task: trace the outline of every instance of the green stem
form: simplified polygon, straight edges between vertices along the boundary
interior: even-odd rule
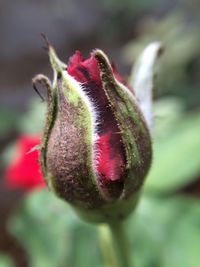
[[[130,253],[129,246],[126,234],[125,233],[124,222],[122,221],[118,221],[120,222],[115,222],[109,225],[111,233],[116,256],[118,264],[118,267],[134,267],[131,266],[130,257]]]
[[[127,238],[125,234],[124,223],[122,222],[114,222],[116,223],[111,223],[108,225],[104,225],[100,226],[100,235],[101,247],[103,255],[106,261],[106,266],[109,267],[132,267],[130,261],[130,252],[128,243]]]

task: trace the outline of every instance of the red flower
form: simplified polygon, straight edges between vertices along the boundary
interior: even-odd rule
[[[5,181],[8,188],[13,189],[22,189],[26,191],[30,191],[36,188],[40,188],[45,186],[45,185],[38,161],[39,154],[38,150],[31,151],[34,147],[40,143],[40,138],[37,136],[24,135],[17,140],[16,147],[15,151],[10,163],[5,172]]]

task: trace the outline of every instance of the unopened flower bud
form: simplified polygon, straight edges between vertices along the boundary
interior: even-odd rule
[[[41,149],[41,154],[40,158],[43,174],[50,189],[54,191],[58,196],[72,204],[78,212],[89,220],[99,222],[122,218],[126,217],[136,204],[144,179],[150,167],[152,154],[150,133],[145,120],[133,91],[123,80],[109,61],[106,55],[100,50],[94,50],[89,59],[84,60],[79,50],[70,58],[68,66],[59,60],[52,46],[48,45],[49,55],[54,74],[53,84],[47,78],[41,75],[37,76],[34,81],[44,81],[48,90],[48,108],[46,122]]]

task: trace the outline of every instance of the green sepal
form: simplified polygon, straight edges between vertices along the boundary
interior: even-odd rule
[[[53,86],[48,84],[47,88],[48,96],[48,107],[41,149],[40,163],[42,167],[42,171],[45,178],[50,189],[56,193],[56,195],[68,201],[73,205],[86,209],[102,206],[105,202],[97,187],[93,160],[94,126],[95,122],[91,110],[90,104],[83,92],[80,84],[66,72],[66,65],[59,60],[52,46],[49,44],[49,55],[54,74]]]
[[[118,82],[115,78],[113,74],[112,68],[105,54],[100,50],[95,50],[95,56],[99,65],[101,78],[104,90],[115,117],[116,118],[124,146],[125,147],[127,164],[126,165],[126,176],[124,180],[124,189],[121,198],[123,199],[128,197],[132,194],[138,191],[142,185],[148,171],[150,167],[152,154],[151,141],[149,130],[147,126],[136,99],[131,91],[126,87],[122,84]]]

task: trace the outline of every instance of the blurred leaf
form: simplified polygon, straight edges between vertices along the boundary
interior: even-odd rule
[[[0,254],[0,267],[14,267],[14,265],[12,261],[9,256],[8,256],[4,254]]]
[[[9,229],[21,242],[27,250],[32,267],[63,267],[67,266],[74,267],[79,267],[92,266],[102,267],[95,227],[81,222],[67,204],[56,198],[46,191],[38,191],[27,197],[24,202],[21,208],[15,215],[10,222]],[[132,250],[133,261],[136,267],[167,267],[169,266],[196,267],[196,265],[188,265],[199,261],[198,245],[200,241],[200,209],[199,200],[183,197],[173,197],[166,199],[146,196],[142,198],[136,211],[130,218],[127,223],[127,230]],[[185,265],[180,264],[185,261]]]
[[[169,267],[173,266],[180,267],[198,267],[200,262],[200,255],[199,251],[200,245],[200,202],[194,202],[186,206],[182,213],[176,221],[170,236],[169,237],[166,242],[165,250],[163,252],[162,267]]]
[[[168,132],[168,134],[163,136],[163,138],[156,138],[153,145],[154,149],[154,157],[153,164],[144,186],[144,189],[148,191],[153,191],[166,192],[178,190],[179,188],[184,186],[198,178],[198,176],[200,173],[200,153],[199,155],[200,147],[200,114],[190,114],[184,116],[180,119],[173,125]]]
[[[153,0],[145,1],[147,0],[135,1],[127,0],[123,1],[109,0],[103,0],[103,4],[107,10],[109,10],[113,12],[120,12],[120,14],[124,11],[129,14],[133,16],[133,14],[137,14],[141,12],[143,12],[154,5],[158,4],[160,2],[157,0]]]
[[[132,63],[134,59],[136,59],[139,53],[140,54],[147,44],[153,42],[157,40],[162,42],[166,48],[166,52],[163,56],[163,61],[161,65],[165,68],[173,68],[171,71],[173,75],[173,70],[177,70],[178,67],[183,70],[190,59],[196,57],[199,53],[199,45],[200,35],[197,26],[187,24],[186,18],[182,14],[178,12],[174,12],[161,19],[156,20],[155,18],[149,17],[142,21],[139,27],[140,34],[137,40],[135,40],[126,46],[124,50],[124,57],[128,62]]]
[[[37,133],[37,134],[41,132],[43,130],[45,117],[46,109],[46,104],[45,102],[41,102],[41,100],[37,98],[36,99],[34,98],[30,104],[30,106],[28,114],[25,115],[20,122],[19,127],[22,133],[30,133],[32,134]]]
[[[96,240],[96,232],[95,228],[81,222],[70,207],[65,203],[52,195],[53,194],[43,190],[44,191],[39,191],[27,196],[22,205],[10,222],[9,229],[21,242],[26,249],[29,256],[32,267],[60,267],[71,266],[69,267],[99,266],[99,251]]]
[[[9,164],[14,153],[16,147],[16,143],[14,142],[13,142],[6,146],[6,149],[2,152],[1,156],[1,160],[4,166],[10,165]]]
[[[188,19],[180,12],[176,11],[168,15],[159,19],[156,19],[152,17],[148,17],[144,19],[138,28],[138,35],[137,39],[132,41],[125,47],[123,55],[125,60],[130,64],[134,61],[148,43],[158,41],[162,42],[165,48],[165,52],[159,62],[158,69],[158,78],[157,87],[159,90],[159,95],[168,93],[173,93],[173,95],[178,95],[188,105],[199,105],[200,94],[199,87],[198,76],[194,73],[199,73],[199,68],[198,59],[200,55],[199,45],[200,39],[199,25],[192,22],[188,23]]]
[[[173,220],[174,214],[177,210],[176,204],[172,206],[168,201],[159,200],[152,198],[143,197],[140,202],[135,214],[132,215],[128,222],[129,236],[131,243],[132,251],[133,249],[132,260],[136,267],[152,267],[157,266],[162,267],[159,263],[159,256],[162,252],[165,241],[167,235]]]
[[[5,134],[9,131],[15,129],[13,128],[17,128],[17,124],[19,120],[19,115],[11,111],[1,108],[0,111],[0,131],[1,135]]]
[[[136,267],[153,267],[157,266],[162,267],[174,266],[179,267],[197,267],[200,261],[199,247],[200,243],[200,205],[199,200],[195,199],[180,197],[172,197],[169,199],[143,197],[140,202],[135,214],[132,215],[127,224],[129,236],[133,253],[133,261]]]
[[[158,100],[159,101],[154,102],[154,119],[155,121],[154,126],[153,137],[156,141],[157,140],[161,138],[166,138],[171,135],[172,132],[176,124],[180,122],[183,118],[184,110],[184,105],[180,98],[174,97],[166,97]]]

